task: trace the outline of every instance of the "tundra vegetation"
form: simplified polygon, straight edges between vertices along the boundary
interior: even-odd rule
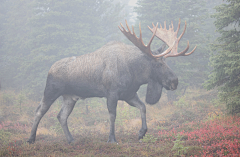
[[[33,122],[34,111],[38,105],[44,89],[47,73],[53,63],[63,58],[89,53],[94,51],[110,41],[117,40],[132,45],[121,33],[117,27],[126,18],[132,25],[134,20],[127,16],[131,10],[127,5],[128,1],[123,1],[83,0],[76,0],[67,2],[50,0],[46,1],[31,0],[2,0],[0,7],[0,79],[1,83],[0,100],[0,156],[239,156],[240,146],[239,125],[239,37],[239,2],[235,0],[209,0],[182,1],[172,0],[165,1],[159,0],[138,0],[137,5],[133,10],[136,15],[134,29],[141,22],[144,43],[148,42],[152,34],[146,26],[152,27],[152,23],[167,21],[167,26],[172,21],[176,29],[179,18],[188,24],[187,29],[178,46],[180,50],[184,49],[188,39],[193,46],[198,45],[198,47],[192,55],[185,57],[168,58],[166,62],[180,79],[177,91],[163,91],[160,101],[155,105],[146,105],[148,131],[139,144],[137,133],[141,125],[139,110],[130,106],[123,101],[118,101],[116,124],[116,136],[118,144],[107,144],[108,135],[110,123],[105,99],[93,98],[78,101],[68,121],[70,131],[75,138],[75,142],[69,146],[56,116],[61,109],[62,99],[57,99],[41,121],[37,133],[37,139],[34,145],[30,145],[26,142],[29,136]],[[142,86],[138,91],[139,98],[144,102],[146,86]],[[158,48],[159,40],[153,40],[152,49]],[[202,85],[203,81],[205,83],[206,91]]]

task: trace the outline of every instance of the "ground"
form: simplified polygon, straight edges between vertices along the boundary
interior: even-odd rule
[[[98,99],[96,98],[79,101],[69,118],[69,127],[75,140],[72,144],[68,144],[60,125],[56,117],[61,107],[61,99],[56,101],[40,122],[35,143],[30,145],[26,142],[29,137],[35,109],[38,105],[38,102],[28,99],[27,94],[22,92],[6,91],[1,91],[0,96],[0,156],[97,156],[131,157],[148,156],[239,156],[240,148],[240,120],[239,116],[226,115],[224,105],[217,101],[216,91],[205,91],[201,89],[189,89],[185,92],[185,96],[179,96],[177,100],[169,104],[164,93],[159,103],[155,105],[147,105],[147,116],[148,132],[141,142],[138,141],[138,132],[141,126],[140,111],[132,107],[121,101],[119,102],[117,110],[116,129],[116,138],[118,143],[113,144],[107,143],[109,128],[109,117],[104,99]]]

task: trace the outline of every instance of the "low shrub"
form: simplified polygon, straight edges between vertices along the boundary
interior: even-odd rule
[[[203,156],[235,156],[240,154],[240,117],[229,117],[225,118],[218,118],[204,122],[193,122],[185,124],[179,127],[178,130],[174,129],[167,131],[159,131],[158,133],[160,140],[169,140],[174,142],[174,146],[172,150],[176,152],[175,154],[182,155],[186,154],[190,151],[189,146],[196,146],[201,149],[202,149],[199,153]],[[183,130],[187,127],[190,127],[194,130],[188,131]]]

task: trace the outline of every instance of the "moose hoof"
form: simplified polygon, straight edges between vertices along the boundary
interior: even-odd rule
[[[139,139],[138,137],[139,140],[143,139],[143,138],[145,135],[147,131],[147,129],[141,129],[139,132]]]
[[[77,140],[71,139],[73,140],[68,141],[68,144],[73,145],[75,145],[76,141]]]
[[[30,144],[32,144],[36,141],[32,139],[28,139],[27,142]]]
[[[138,138],[139,142],[142,141],[143,137],[144,136],[139,136]]]
[[[110,139],[106,142],[109,143],[117,143],[116,139]]]

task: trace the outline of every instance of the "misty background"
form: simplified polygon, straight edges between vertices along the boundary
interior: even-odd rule
[[[237,156],[240,151],[240,138],[239,134],[240,118],[240,10],[240,0],[70,0],[66,1],[60,0],[0,0],[0,156],[110,156],[164,156]],[[165,60],[177,76],[179,81],[178,89],[174,91],[163,91],[161,98],[155,105],[146,105],[148,131],[140,144],[137,135],[141,125],[141,115],[138,109],[129,105],[123,101],[118,101],[116,124],[116,137],[118,145],[106,143],[110,124],[108,111],[106,105],[106,99],[92,98],[78,101],[68,119],[69,129],[76,140],[72,146],[68,144],[60,124],[57,118],[62,103],[61,99],[57,99],[42,119],[37,130],[37,139],[35,144],[30,145],[25,142],[30,134],[36,109],[43,95],[49,69],[57,61],[66,57],[77,56],[93,52],[109,42],[118,41],[133,45],[121,32],[118,27],[121,22],[124,26],[127,19],[129,26],[133,25],[136,35],[139,36],[139,23],[141,23],[143,42],[147,45],[152,35],[147,26],[158,23],[163,26],[165,20],[168,28],[172,21],[176,31],[180,18],[182,23],[178,35],[182,33],[186,20],[187,26],[186,31],[178,46],[178,52],[184,51],[189,40],[190,45],[189,52],[197,45],[195,52],[189,56],[183,57],[169,57]],[[150,49],[154,50],[162,46],[163,42],[155,37]],[[146,85],[142,85],[138,92],[140,99],[145,101]]]
[[[181,19],[181,27],[178,35],[182,32],[185,20],[187,23],[187,28],[179,46],[179,52],[185,49],[189,40],[190,44],[190,51],[197,44],[197,48],[193,54],[187,57],[170,57],[166,61],[179,78],[179,85],[177,90],[173,92],[166,92],[169,101],[175,101],[177,97],[185,94],[186,89],[191,88],[203,88],[203,84],[207,79],[214,67],[210,65],[210,57],[218,53],[212,46],[220,35],[216,30],[214,22],[217,18],[212,16],[216,13],[216,7],[221,4],[230,2],[215,0],[166,0],[107,0],[74,0],[68,1],[46,0],[1,0],[0,11],[0,74],[1,88],[24,92],[30,97],[35,100],[40,100],[44,89],[48,71],[53,63],[65,57],[76,56],[93,52],[108,42],[115,40],[127,43],[133,45],[119,30],[118,27],[122,22],[125,26],[125,18],[129,24],[134,26],[136,34],[139,35],[138,26],[140,21],[145,44],[147,44],[152,34],[147,27],[157,23],[163,24],[165,20],[168,27],[172,20],[176,31],[179,19]],[[219,72],[224,74],[219,79],[213,78],[208,85],[209,89],[214,88],[217,81],[220,81],[229,75],[224,72]],[[163,44],[159,39],[155,38],[152,46],[152,51]],[[145,86],[138,91],[141,97],[145,95]],[[237,29],[240,28],[232,25],[224,27]],[[233,73],[236,74],[238,70]]]

